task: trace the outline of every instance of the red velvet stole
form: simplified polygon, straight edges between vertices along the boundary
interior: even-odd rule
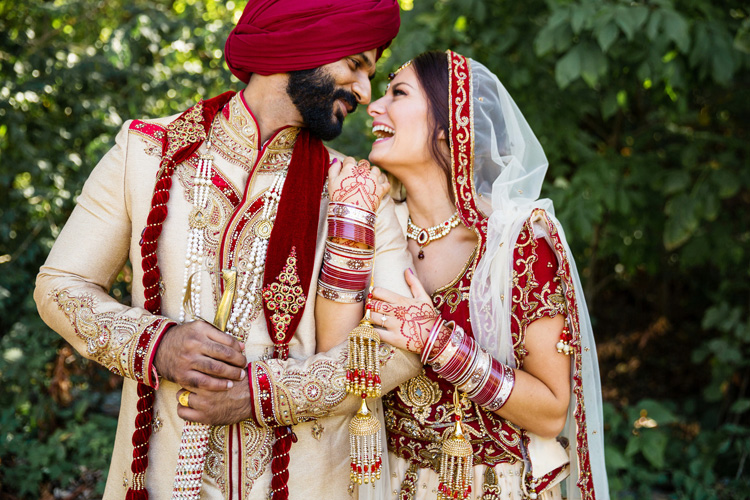
[[[297,138],[288,170],[269,243],[266,259],[263,283],[263,289],[267,291],[274,281],[281,281],[281,286],[287,290],[296,285],[302,286],[301,305],[298,310],[283,309],[287,304],[272,304],[272,300],[264,300],[264,310],[269,333],[276,347],[274,356],[286,359],[288,352],[287,346],[294,334],[304,311],[304,301],[308,294],[315,265],[315,255],[318,233],[318,223],[322,194],[327,172],[329,155],[321,140],[311,135],[307,129],[302,129]],[[294,283],[295,278],[287,276],[285,280],[280,278],[281,273],[286,273],[289,260],[295,253],[298,283]],[[281,313],[285,315],[284,334],[283,338],[278,338],[274,333],[279,325],[278,320],[274,320],[273,315]],[[292,300],[291,296],[287,294],[286,298]],[[281,305],[283,310],[277,309]]]

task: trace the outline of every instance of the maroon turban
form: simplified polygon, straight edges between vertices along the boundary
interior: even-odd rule
[[[251,72],[265,75],[314,68],[336,61],[344,57],[377,48],[379,57],[398,32],[400,25],[400,10],[396,0],[249,0],[237,25],[230,34],[225,46],[225,58],[232,73],[244,82],[248,82]]]

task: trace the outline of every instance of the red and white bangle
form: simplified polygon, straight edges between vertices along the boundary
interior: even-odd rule
[[[371,249],[364,252],[355,252],[346,250],[348,247],[339,248],[339,246],[331,242],[327,242],[324,252],[324,263],[340,269],[346,269],[354,271],[362,271],[369,272],[372,268],[374,252]]]
[[[427,340],[424,346],[421,356],[421,360],[422,364],[427,364],[427,360],[431,351],[432,351],[434,344],[441,329],[445,322],[441,317],[438,317],[435,322],[430,332]]]
[[[361,223],[369,226],[374,227],[376,220],[376,216],[375,212],[356,206],[339,202],[331,201],[328,206],[327,215],[329,219],[333,218],[340,219],[347,219]]]
[[[515,371],[511,368],[493,359],[489,376],[486,383],[481,387],[476,395],[470,399],[489,411],[497,411],[506,403],[510,396],[515,384]]]
[[[440,371],[448,361],[450,361],[454,356],[463,340],[465,333],[462,328],[453,322],[446,323],[451,326],[452,332],[448,340],[443,346],[439,346],[437,353],[432,357],[428,359],[428,364],[430,364],[436,372]]]
[[[338,218],[328,218],[328,238],[343,238],[358,243],[366,244],[369,248],[374,248],[375,244],[375,237],[374,226],[369,225],[348,219]]]
[[[366,289],[358,291],[352,291],[333,287],[318,279],[318,285],[317,294],[327,299],[340,303],[355,303],[362,302],[366,295]]]
[[[495,411],[501,408],[508,400],[515,384],[515,371],[511,368],[494,359],[488,352],[479,348],[475,340],[456,327],[450,341],[445,346],[431,361],[431,365],[436,373],[457,387],[459,391],[466,393],[471,400],[489,411]]]
[[[470,373],[464,382],[458,386],[460,391],[466,393],[470,400],[478,392],[487,380],[489,376],[492,363],[492,357],[488,352],[483,349],[479,349],[476,357],[476,361],[473,366]]]
[[[470,336],[464,335],[454,355],[442,366],[440,370],[434,370],[440,375],[451,383],[455,384],[465,376],[467,371],[473,363],[477,350],[477,345]]]

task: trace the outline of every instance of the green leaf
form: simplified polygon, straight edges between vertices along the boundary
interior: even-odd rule
[[[750,399],[746,398],[736,400],[730,409],[730,412],[737,414],[741,414],[747,412],[750,408]]]
[[[687,22],[682,15],[675,11],[670,9],[666,9],[662,11],[664,31],[668,38],[674,42],[682,53],[687,53],[690,47],[689,26]]]
[[[580,4],[578,5],[571,5],[571,20],[570,24],[574,34],[579,34],[586,23],[592,17],[594,12],[592,7],[587,4]]]
[[[641,445],[641,452],[651,465],[660,470],[664,468],[665,464],[665,454],[668,438],[666,434],[657,429],[643,429],[641,432],[641,438],[643,441]]]
[[[665,207],[665,211],[667,216],[663,237],[664,246],[669,251],[673,250],[679,247],[689,240],[699,226],[699,219],[697,215],[697,200],[686,194],[681,194],[668,201]]]
[[[639,30],[646,20],[648,16],[648,8],[641,6],[630,6],[626,7],[621,5],[616,10],[615,21],[626,36],[628,40],[632,40],[636,32]]]
[[[602,118],[606,120],[616,113],[618,109],[617,94],[613,90],[608,90],[601,101],[601,108]]]
[[[569,84],[580,76],[582,68],[581,53],[581,46],[577,45],[558,61],[555,68],[555,76],[558,86],[562,89],[566,88]]]
[[[555,44],[555,32],[556,28],[547,25],[540,31],[535,40],[534,46],[536,55],[541,57],[550,52]]]
[[[662,13],[659,9],[651,13],[648,20],[645,31],[647,36],[650,41],[654,41],[657,37],[662,23]]]
[[[595,35],[598,43],[602,51],[606,53],[615,41],[616,41],[619,34],[619,31],[616,24],[610,21],[602,27],[598,29]]]
[[[745,18],[740,28],[737,32],[734,39],[733,46],[735,49],[746,54],[750,54],[750,18]]]
[[[691,175],[686,170],[677,170],[675,171],[670,171],[665,178],[662,192],[666,195],[671,195],[685,190],[690,186],[692,179]]]
[[[582,43],[580,47],[581,54],[580,58],[581,62],[581,76],[590,87],[594,87],[598,82],[599,78],[606,73],[607,67],[607,60],[598,46],[592,43]]]
[[[626,458],[625,454],[618,448],[614,446],[609,445],[605,445],[605,454],[606,460],[605,462],[608,469],[617,470],[621,470],[629,468],[631,465],[630,461]]]

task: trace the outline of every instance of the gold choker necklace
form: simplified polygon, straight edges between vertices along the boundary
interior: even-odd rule
[[[410,215],[407,224],[407,237],[416,241],[420,248],[418,256],[419,259],[424,259],[424,253],[423,249],[430,243],[447,235],[452,229],[458,225],[460,221],[457,210],[449,219],[437,225],[427,228],[420,228],[413,223]]]

